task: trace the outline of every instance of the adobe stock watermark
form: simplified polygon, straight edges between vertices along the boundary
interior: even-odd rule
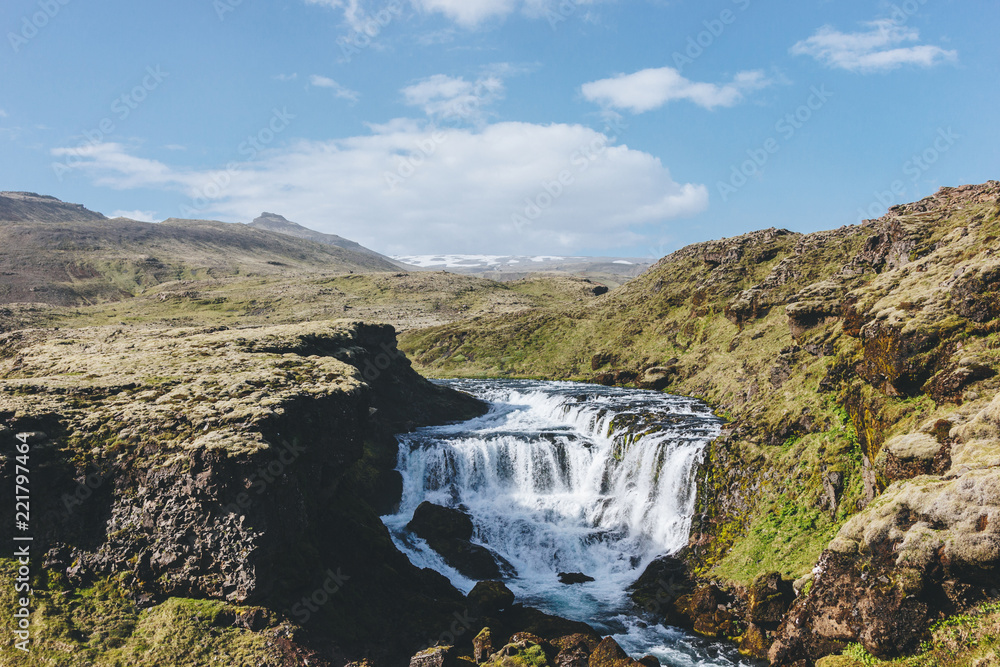
[[[902,165],[902,174],[908,177],[915,190],[919,179],[934,166],[962,137],[949,128],[938,128],[934,139],[924,150],[916,153]],[[873,193],[874,198],[867,206],[859,207],[857,223],[861,224],[865,219],[875,219],[884,214],[888,208],[908,198],[908,190],[905,180],[897,179],[891,182],[886,190],[878,190]]]
[[[402,15],[403,7],[401,0],[393,0],[373,15],[360,21],[360,28],[356,28],[353,34],[342,37],[337,40],[337,44],[340,46],[343,62],[350,63],[357,56],[370,47],[382,32],[386,28],[396,19]]]
[[[715,44],[729,26],[735,23],[739,15],[732,9],[728,8],[723,10],[714,18],[702,21],[703,29],[696,34],[688,37],[683,51],[673,51],[672,58],[674,66],[679,72],[683,72],[684,67],[693,63]],[[751,6],[751,0],[731,0],[740,13],[745,11]]]
[[[69,4],[72,0],[38,0],[37,5],[39,10],[31,14],[22,16],[20,30],[16,33],[12,31],[8,33],[8,40],[15,54],[31,40],[35,38],[59,13],[63,7]]]
[[[913,16],[919,12],[923,5],[927,4],[928,0],[906,0],[899,4],[895,4],[891,5],[892,10],[888,19],[895,25],[904,25]]]
[[[228,13],[235,12],[237,7],[243,4],[244,0],[213,0],[213,7],[220,22],[224,21]]]
[[[558,25],[566,21],[577,12],[581,5],[585,3],[580,0],[561,0],[555,8],[546,8],[545,17],[553,31],[557,30]]]
[[[62,160],[51,163],[51,167],[58,180],[62,182],[65,174],[82,164],[88,150],[101,144],[118,129],[117,123],[124,122],[170,75],[162,70],[160,65],[146,67],[143,77],[139,83],[114,99],[110,105],[111,114],[100,120],[93,129],[83,131],[82,135],[83,141],[74,148],[58,149],[57,154],[63,156]]]
[[[182,217],[191,217],[199,214],[208,209],[212,201],[219,198],[232,183],[234,177],[239,175],[246,166],[250,163],[287,128],[296,117],[285,108],[280,109],[274,108],[270,120],[257,132],[248,136],[237,148],[238,153],[246,159],[240,162],[234,161],[227,163],[224,169],[215,172],[206,183],[196,189],[189,203],[179,206]]]
[[[610,144],[616,141],[627,127],[618,116],[609,121],[600,135],[587,144],[581,146],[570,155],[567,166],[550,178],[542,181],[538,192],[533,196],[525,197],[524,207],[514,211],[511,216],[511,221],[517,231],[521,232],[527,226],[534,223],[564,195],[574,184],[579,176],[584,173],[597,161],[606,154]]]
[[[30,652],[31,630],[31,610],[33,593],[31,586],[31,549],[33,541],[31,526],[31,503],[32,485],[31,448],[34,432],[23,432],[15,435],[14,454],[9,457],[14,473],[14,506],[15,514],[13,527],[18,531],[11,536],[15,546],[13,557],[17,563],[17,572],[14,581],[14,594],[12,598],[14,634],[15,638],[14,645],[16,649],[26,653]]]
[[[796,108],[793,112],[787,113],[777,120],[773,127],[779,137],[769,136],[759,147],[746,150],[748,158],[741,163],[732,165],[729,178],[725,181],[718,181],[716,187],[723,202],[727,202],[732,195],[736,193],[748,183],[750,178],[758,173],[782,147],[782,142],[788,143],[813,117],[815,113],[822,109],[834,94],[826,89],[825,85],[810,87],[810,94],[805,103]]]

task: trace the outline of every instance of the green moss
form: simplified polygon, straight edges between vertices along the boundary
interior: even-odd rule
[[[786,578],[798,578],[810,571],[824,548],[836,533],[840,523],[832,520],[828,514],[816,508],[801,504],[788,496],[782,496],[758,510],[746,533],[712,571],[714,575],[745,584],[750,583],[761,571],[776,571]]]
[[[61,576],[48,571],[32,580],[30,653],[25,654],[6,644],[0,651],[0,664],[30,667],[46,665],[101,667],[157,667],[164,665],[199,667],[210,664],[241,665],[283,665],[273,646],[272,638],[233,625],[243,609],[223,602],[174,598],[143,611],[138,610],[114,578],[100,578],[90,588],[76,589]],[[0,559],[0,630],[6,636],[12,636],[15,605],[13,582],[18,564],[13,559]]]
[[[931,638],[923,643],[916,654],[892,660],[881,660],[867,652],[861,644],[849,644],[842,652],[842,657],[867,667],[969,667],[978,666],[987,667],[995,664],[1000,657],[1000,602],[984,603],[966,613],[950,617],[936,623],[931,629]],[[820,667],[835,667],[830,658],[819,662]]]
[[[498,656],[493,658],[485,664],[491,667],[549,667],[549,662],[542,647],[537,644],[531,644],[511,655]]]

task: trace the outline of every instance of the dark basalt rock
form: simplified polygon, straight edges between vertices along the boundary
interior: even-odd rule
[[[571,573],[561,572],[557,574],[561,583],[569,585],[584,583],[595,581],[594,577],[581,573]]]
[[[419,537],[426,540],[437,539],[448,539],[471,540],[474,530],[472,521],[468,514],[457,509],[436,505],[425,500],[416,509],[412,519],[406,527]]]
[[[522,632],[528,632],[544,638],[552,638],[579,635],[599,640],[597,633],[586,623],[566,619],[548,614],[533,608],[515,604],[503,613],[503,619],[506,626]]]
[[[496,579],[509,574],[514,569],[504,559],[485,547],[458,538],[432,538],[427,540],[428,545],[443,557],[448,564],[470,579],[481,580]]]
[[[680,559],[670,556],[663,556],[651,562],[640,577],[629,588],[629,594],[634,603],[646,612],[668,625],[680,627],[691,627],[691,620],[677,604],[678,599],[694,591],[694,584],[686,564]]]
[[[503,611],[512,605],[515,599],[514,593],[503,583],[499,581],[480,581],[473,588],[467,596],[473,612],[478,615],[488,615]]]

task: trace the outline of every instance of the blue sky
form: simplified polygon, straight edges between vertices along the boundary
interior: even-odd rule
[[[391,254],[446,252],[580,254],[658,257],[686,244],[776,225],[805,233],[879,216],[887,206],[932,194],[938,187],[1000,178],[1000,4],[992,0],[803,1],[711,0],[176,0],[170,3],[76,0],[6,0],[0,10],[0,189],[46,193],[109,214],[158,221],[172,216],[248,221],[264,210]]]

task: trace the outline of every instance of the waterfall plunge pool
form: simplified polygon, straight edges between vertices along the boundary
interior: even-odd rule
[[[451,380],[438,383],[473,394],[491,405],[488,414],[468,422],[425,428],[401,436],[397,468],[403,476],[403,493],[398,513],[382,517],[396,544],[416,566],[438,570],[466,594],[476,582],[461,575],[405,527],[422,501],[463,509],[473,518],[473,542],[487,547],[511,563],[517,574],[502,579],[522,603],[566,618],[587,622],[604,634],[611,634],[634,657],[655,654],[664,665],[754,665],[729,646],[695,637],[678,629],[642,622],[624,592],[655,557],[675,552],[687,544],[695,498],[695,476],[707,444],[719,434],[722,422],[701,401],[657,392],[572,383],[507,380]],[[595,581],[570,585],[559,583],[558,572],[581,572]]]

